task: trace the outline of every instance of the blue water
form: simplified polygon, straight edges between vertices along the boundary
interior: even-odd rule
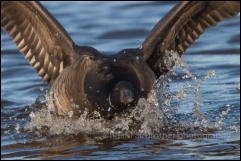
[[[201,85],[199,92],[199,109],[205,116],[211,125],[217,125],[215,129],[213,126],[204,127],[202,123],[192,130],[204,135],[209,134],[205,137],[160,137],[148,136],[111,137],[100,135],[88,135],[84,131],[68,134],[50,134],[40,130],[41,136],[36,131],[26,130],[27,123],[31,121],[31,113],[35,113],[44,108],[35,101],[41,95],[45,95],[46,85],[19,52],[15,45],[5,32],[1,29],[1,159],[117,159],[240,159],[240,14],[233,19],[227,20],[208,30],[187,51],[183,56],[187,63],[186,67],[194,75],[201,79],[211,70],[215,70],[215,77],[205,80]],[[62,24],[76,44],[92,46],[100,51],[111,54],[119,51],[124,48],[138,48],[152,28],[176,3],[172,2],[41,2],[58,21]],[[168,107],[172,109],[175,105],[177,109],[171,119],[171,123],[185,121],[190,124],[195,124],[197,120],[192,115],[195,99],[193,90],[187,88],[184,101],[174,97]],[[179,68],[175,68],[176,74],[169,77],[168,88],[173,96],[177,96],[184,85],[190,82],[195,86],[195,82],[190,79],[181,79],[186,74]],[[191,132],[186,126],[183,131]],[[44,87],[44,91],[39,89]]]

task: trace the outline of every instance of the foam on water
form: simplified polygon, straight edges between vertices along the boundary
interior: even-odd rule
[[[73,112],[69,112],[68,117],[58,116],[54,113],[54,109],[52,102],[46,93],[47,106],[42,106],[39,111],[30,113],[30,121],[27,122],[24,129],[33,133],[40,135],[49,135],[76,134],[80,133],[93,134],[95,133],[119,135],[156,135],[162,133],[190,133],[199,132],[206,133],[209,131],[222,129],[222,125],[225,115],[231,110],[229,105],[219,116],[216,123],[211,123],[200,108],[202,105],[199,100],[200,96],[200,90],[201,86],[206,79],[213,78],[215,75],[215,71],[209,71],[205,77],[199,79],[186,68],[185,60],[179,57],[178,54],[172,51],[166,51],[166,64],[170,70],[173,68],[172,63],[174,61],[176,66],[181,68],[186,74],[183,79],[191,78],[193,82],[187,81],[175,96],[169,89],[169,84],[170,78],[168,76],[176,73],[172,70],[167,74],[160,77],[155,83],[152,90],[149,95],[148,99],[140,99],[137,106],[129,113],[123,114],[120,116],[116,116],[111,120],[106,120],[100,116],[98,112],[94,112],[94,117],[89,118],[87,108],[79,118],[73,118]],[[184,118],[193,118],[191,119],[180,119],[180,117],[177,113],[180,102],[188,101],[185,98],[187,94],[186,89],[192,90],[193,104],[192,113],[186,113]],[[175,103],[171,103],[174,99],[179,100]],[[235,130],[236,128],[232,125],[231,129]],[[17,126],[15,130],[18,130]]]

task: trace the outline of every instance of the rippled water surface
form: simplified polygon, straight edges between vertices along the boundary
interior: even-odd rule
[[[129,115],[118,117],[111,121],[107,121],[101,118],[93,120],[87,118],[84,114],[77,119],[57,117],[50,112],[49,108],[51,104],[45,105],[44,97],[48,88],[45,84],[19,52],[15,45],[5,32],[1,29],[1,159],[134,159],[240,159],[240,14],[233,19],[224,21],[214,28],[209,29],[200,38],[187,52],[182,58],[178,67],[170,75],[161,77],[147,100],[140,100],[136,108]],[[141,44],[152,28],[176,3],[172,2],[41,2],[64,27],[77,44],[92,46],[103,52],[114,53],[124,48],[136,48]]]

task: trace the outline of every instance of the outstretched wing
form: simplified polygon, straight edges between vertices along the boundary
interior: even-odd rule
[[[6,1],[1,1],[1,26],[8,34],[13,40],[16,44],[21,53],[23,53],[25,58],[28,59],[33,68],[37,70],[38,75],[42,77],[42,80],[47,82],[51,85],[57,76],[62,72],[63,68],[71,64],[74,55],[73,42],[67,33],[57,21],[42,7],[40,3],[36,2],[24,2],[20,1],[16,2]]]
[[[231,18],[237,15],[240,11],[240,1],[190,1],[188,2],[182,2],[173,8],[164,18],[160,20],[157,24],[152,30],[150,34],[142,44],[143,49],[143,58],[149,65],[155,73],[157,77],[162,73],[167,71],[164,64],[163,55],[166,49],[175,51],[179,53],[180,55],[185,52],[185,50],[193,44],[196,39],[205,31],[205,29],[215,25],[219,22],[224,20],[224,18]]]

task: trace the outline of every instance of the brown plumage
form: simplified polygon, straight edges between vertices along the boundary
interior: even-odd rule
[[[224,1],[198,1],[182,2],[177,5],[162,19],[157,24],[143,43],[141,49],[124,49],[115,55],[109,56],[104,55],[92,47],[84,46],[79,46],[75,44],[64,29],[48,12],[42,5],[37,2],[8,2],[1,1],[1,26],[6,31],[16,44],[20,51],[42,78],[43,81],[48,82],[58,114],[66,114],[70,111],[74,111],[75,115],[81,113],[85,107],[92,111],[97,110],[104,116],[108,118],[115,113],[119,113],[129,107],[135,106],[140,98],[146,98],[151,89],[155,79],[167,71],[163,55],[166,49],[176,51],[181,55],[203,33],[205,29],[215,25],[226,18],[231,18],[237,15],[240,11],[240,2]]]

